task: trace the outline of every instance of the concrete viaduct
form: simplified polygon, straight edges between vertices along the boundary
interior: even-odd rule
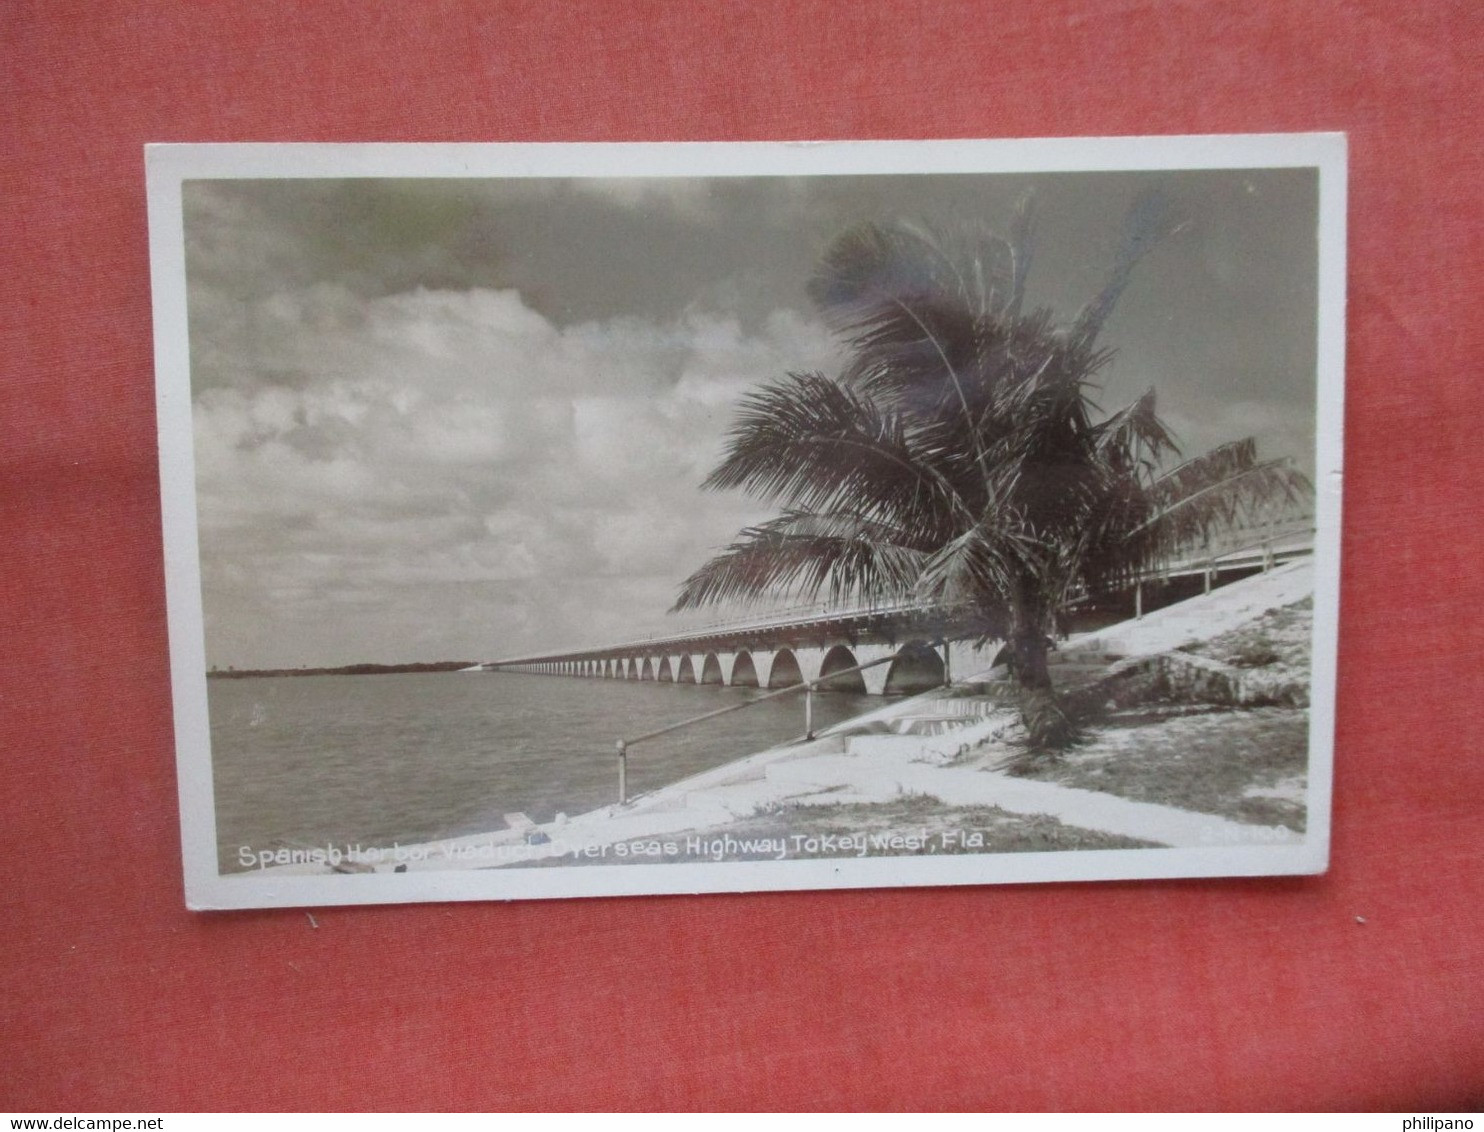
[[[491,661],[471,669],[595,678],[780,689],[801,684],[876,695],[920,691],[991,667],[1000,643],[976,644],[985,634],[965,609],[920,602],[902,602],[861,608],[802,607],[752,619],[623,644]],[[1084,607],[1069,629],[1092,628],[1127,618],[1312,552],[1312,530],[1306,525],[1286,532],[1263,531],[1259,540],[1220,555],[1208,554],[1158,570],[1113,601]]]
[[[899,605],[856,610],[819,610],[791,613],[616,646],[492,662],[479,666],[482,670],[775,689],[808,683],[836,690],[881,694],[917,691],[942,684],[952,671],[987,667],[995,650],[976,650],[972,641],[958,640],[965,628],[961,611],[930,605],[905,603]],[[891,663],[871,663],[895,656]]]

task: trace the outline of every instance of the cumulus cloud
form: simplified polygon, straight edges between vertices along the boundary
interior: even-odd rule
[[[1312,460],[1314,180],[1305,170],[1180,173],[683,179],[303,179],[188,182],[183,191],[208,661],[255,666],[499,656],[640,635],[659,626],[682,578],[767,509],[738,494],[702,495],[697,486],[718,460],[739,399],[752,386],[791,371],[836,369],[833,342],[811,312],[805,285],[823,250],[849,226],[903,216],[941,225],[1003,220],[1033,183],[1042,205],[1032,297],[1067,313],[1095,292],[1128,199],[1151,183],[1170,193],[1190,226],[1144,262],[1108,328],[1116,352],[1100,396],[1109,410],[1155,385],[1164,414],[1191,452],[1256,433],[1265,453]]]
[[[213,662],[255,664],[498,656],[591,639],[596,631],[622,638],[657,628],[680,579],[760,511],[746,500],[702,495],[697,485],[719,457],[735,401],[750,385],[792,369],[829,365],[832,346],[824,329],[793,312],[780,312],[751,334],[727,316],[691,311],[666,324],[623,318],[558,327],[511,291],[422,289],[370,299],[320,284],[222,304],[228,315],[205,321],[192,345],[198,364],[216,368],[197,393],[195,423],[205,598]],[[427,604],[439,592],[449,605],[440,613]],[[424,656],[407,656],[412,641],[423,641]]]

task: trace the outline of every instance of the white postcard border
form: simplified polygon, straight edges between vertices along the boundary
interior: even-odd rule
[[[166,587],[185,888],[188,907],[211,909],[652,894],[1313,874],[1328,868],[1339,606],[1346,245],[1346,138],[1340,134],[860,142],[477,144],[171,144],[147,146],[146,158]],[[439,871],[305,877],[263,873],[218,875],[196,505],[181,186],[184,180],[221,178],[490,177],[646,177],[933,173],[1017,173],[1266,168],[1317,168],[1319,177],[1318,376],[1316,431],[1315,593],[1307,832],[1301,841],[1282,845],[1187,849],[1144,849],[879,858]]]

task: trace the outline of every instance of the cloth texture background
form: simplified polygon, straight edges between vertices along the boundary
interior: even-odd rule
[[[14,0],[0,9],[0,172],[6,223],[0,250],[0,744],[6,781],[0,835],[0,1108],[23,1110],[722,1108],[1457,1108],[1484,1100],[1484,755],[1484,536],[1479,525],[1484,291],[1479,285],[1482,8],[1475,3],[1247,0],[778,3],[240,2],[199,4]],[[345,908],[191,915],[182,903],[164,607],[142,145],[157,141],[509,141],[1012,137],[1345,130],[1351,142],[1346,470],[1332,870],[1324,877]]]

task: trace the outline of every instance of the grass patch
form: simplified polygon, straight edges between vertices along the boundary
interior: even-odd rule
[[[1169,703],[1140,705],[1112,712],[1085,731],[1083,741],[1054,760],[1020,764],[1012,772],[1028,778],[1216,815],[1251,824],[1281,825],[1300,833],[1306,828],[1304,794],[1308,757],[1308,712],[1301,708],[1267,707],[1241,710],[1202,705]]]

